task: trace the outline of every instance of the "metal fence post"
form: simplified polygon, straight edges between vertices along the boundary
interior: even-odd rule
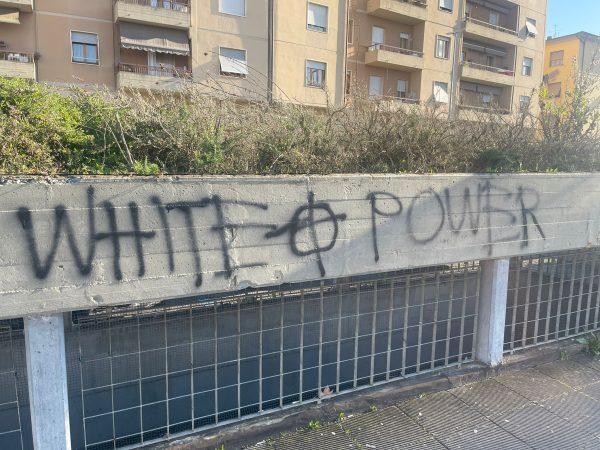
[[[50,316],[29,317],[24,319],[24,324],[29,395],[34,449],[39,450],[71,450],[67,381],[64,327],[64,322],[62,313]]]
[[[509,259],[481,261],[481,284],[478,313],[477,332],[477,341],[475,345],[475,358],[479,361],[494,367],[502,363],[503,351],[509,270]]]

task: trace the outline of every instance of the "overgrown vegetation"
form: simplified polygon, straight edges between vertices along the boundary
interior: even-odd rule
[[[587,336],[583,337],[577,339],[577,342],[584,345],[583,351],[591,356],[596,357],[594,358],[600,357],[600,334],[592,333]]]
[[[526,111],[516,117],[481,112],[474,121],[448,120],[446,111],[438,108],[409,107],[392,109],[389,103],[356,99],[351,106],[320,111],[292,104],[269,106],[263,103],[242,104],[238,102],[208,97],[192,86],[185,96],[161,95],[148,92],[87,92],[75,89],[67,96],[56,93],[42,85],[21,80],[0,78],[0,173],[5,174],[233,174],[394,173],[552,171],[600,171],[600,113],[591,106],[589,95],[593,87],[580,80],[564,105],[554,106],[543,88],[538,96],[541,114],[535,116]]]

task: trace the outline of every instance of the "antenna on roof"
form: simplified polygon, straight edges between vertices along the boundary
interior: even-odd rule
[[[555,38],[559,37],[559,29],[557,25],[558,24],[554,24],[553,29],[554,29],[552,37]]]

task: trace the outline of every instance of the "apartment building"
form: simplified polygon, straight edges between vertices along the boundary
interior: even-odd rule
[[[585,72],[588,83],[592,85],[590,96],[593,102],[600,105],[600,36],[584,32],[580,32],[570,35],[548,39],[546,43],[544,74],[544,81],[547,86],[549,96],[554,102],[562,103],[574,89],[577,76]]]
[[[60,86],[75,83],[87,86],[105,86],[112,89],[123,88],[181,91],[186,84],[193,81],[205,92],[216,95],[224,94],[247,100],[283,100],[324,107],[327,103],[341,104],[344,99],[345,54],[344,50],[347,9],[345,0],[96,0],[0,0],[0,75],[24,77]]]
[[[447,105],[450,113],[468,115],[468,111],[494,111],[512,113],[529,106],[532,93],[542,81],[547,0],[351,0],[348,29],[347,92],[351,95],[365,95],[390,99],[395,102]]]

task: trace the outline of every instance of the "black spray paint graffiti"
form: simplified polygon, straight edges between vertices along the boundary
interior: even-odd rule
[[[326,272],[322,259],[322,253],[327,252],[333,249],[336,243],[339,232],[339,221],[346,219],[346,214],[335,214],[329,204],[324,202],[319,202],[315,203],[313,192],[309,192],[307,204],[296,209],[290,222],[282,227],[266,233],[265,238],[270,239],[279,236],[289,232],[289,246],[293,254],[300,257],[316,254],[317,263],[321,276],[325,276]],[[319,236],[317,232],[317,225],[321,223],[331,224],[333,228],[332,235],[327,245],[322,246],[319,242]],[[310,236],[311,246],[301,250],[298,244],[298,234],[306,229]],[[326,217],[315,219],[315,212],[324,212]]]
[[[484,230],[488,255],[492,254],[494,246],[499,243],[519,241],[522,248],[530,245],[532,225],[543,240],[546,235],[536,215],[540,197],[536,191],[521,186],[512,192],[485,181],[477,184],[476,188],[466,187],[462,193],[462,205],[457,207],[448,187],[440,194],[433,189],[426,189],[411,197],[405,214],[402,199],[394,193],[381,191],[370,192],[366,198],[370,207],[372,244],[375,263],[380,261],[379,226],[404,227],[407,236],[415,245],[424,246],[439,238],[446,228],[449,234],[468,233],[475,236]],[[228,208],[238,206],[261,215],[269,213],[268,204],[248,201],[224,199],[217,195],[193,201],[165,203],[157,196],[150,197],[150,201],[159,220],[169,270],[172,274],[177,270],[176,245],[171,224],[173,220],[183,220],[187,242],[178,242],[181,253],[192,255],[196,275],[195,284],[199,288],[203,284],[202,248],[197,221],[199,212],[203,212],[202,218],[213,223],[208,229],[218,237],[223,269],[214,271],[215,275],[230,279],[238,269],[267,265],[265,261],[239,263],[232,253],[238,234],[249,229],[265,229],[264,239],[271,240],[286,235],[288,248],[297,257],[315,256],[318,270],[322,277],[327,274],[322,255],[336,247],[340,232],[340,222],[347,220],[347,214],[335,212],[329,203],[315,200],[315,193],[309,192],[306,204],[296,208],[289,221],[278,226],[268,221],[229,221]],[[116,280],[123,280],[122,255],[122,240],[130,240],[137,260],[137,277],[143,277],[146,272],[146,246],[157,239],[159,231],[141,229],[141,209],[134,201],[127,204],[130,227],[124,230],[119,228],[117,209],[111,201],[103,201],[96,206],[93,187],[87,189],[87,233],[76,230],[64,205],[54,207],[54,222],[46,257],[42,256],[31,211],[26,207],[18,208],[17,217],[24,231],[34,274],[39,279],[47,278],[53,267],[64,236],[74,264],[81,276],[89,276],[93,269],[99,243],[107,241],[112,253],[113,274]],[[502,218],[519,231],[511,235],[498,237],[497,222]],[[401,229],[394,228],[394,235],[402,235]],[[101,222],[108,229],[98,231]],[[422,225],[423,217],[428,217],[426,226]],[[98,223],[99,213],[105,219]]]

